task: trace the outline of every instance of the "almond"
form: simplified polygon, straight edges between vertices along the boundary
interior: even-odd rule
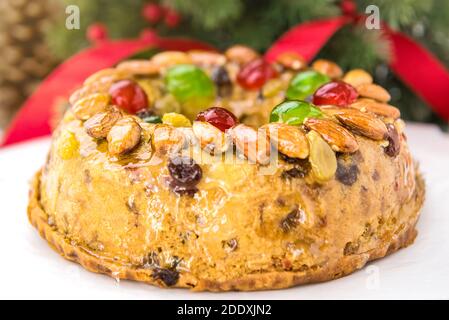
[[[121,63],[117,65],[117,70],[120,71],[135,75],[153,75],[158,74],[160,69],[158,65],[153,62],[149,60],[145,60],[141,59],[143,60],[132,60],[121,62]]]
[[[248,160],[264,165],[269,163],[270,159],[270,143],[267,136],[264,131],[258,131],[253,128],[243,124],[240,124],[235,127],[229,130],[232,139],[237,149],[245,155]]]
[[[309,147],[307,139],[305,135],[302,130],[298,127],[285,124],[281,123],[271,123],[263,126],[261,129],[267,129],[267,135],[270,140],[271,144],[275,147],[282,153],[292,158],[297,158],[304,159],[308,157],[309,153]]]
[[[128,152],[132,150],[140,142],[141,134],[141,128],[137,122],[131,117],[124,117],[116,122],[109,132],[107,136],[108,146],[108,150],[111,155],[115,156],[123,154]]]
[[[159,68],[162,69],[167,68],[174,65],[181,64],[191,64],[192,62],[191,58],[185,53],[184,52],[176,51],[164,51],[153,56],[151,60],[149,60]]]
[[[157,153],[162,154],[169,154],[176,153],[182,149],[186,143],[186,139],[183,133],[172,126],[164,124],[160,124],[153,126],[152,139],[153,148]]]
[[[96,93],[87,96],[78,100],[72,107],[72,111],[76,118],[80,120],[86,120],[88,119],[97,113],[105,111],[109,103],[110,99],[109,94]]]
[[[341,77],[343,73],[342,69],[335,63],[331,61],[323,59],[317,59],[312,65],[312,69],[323,74],[328,76],[329,78],[334,79],[341,78]]]
[[[113,125],[122,117],[120,111],[115,108],[109,108],[111,109],[104,112],[97,113],[89,119],[84,123],[84,127],[87,133],[92,137],[98,139],[106,138]]]
[[[202,50],[192,50],[187,52],[187,54],[190,58],[194,64],[206,66],[217,66],[224,65],[226,62],[226,57],[222,54],[215,52],[208,51]]]
[[[357,90],[360,96],[368,98],[371,98],[381,102],[388,102],[391,98],[391,97],[387,90],[386,90],[382,87],[378,85],[370,83],[366,84],[363,84],[356,87]]]
[[[90,85],[99,82],[99,81],[104,82],[109,82],[111,83],[122,79],[127,78],[128,75],[125,72],[117,70],[116,68],[107,68],[98,71],[89,76],[84,82],[83,84],[86,85]]]
[[[323,139],[331,146],[334,151],[339,152],[343,152],[352,153],[358,150],[359,146],[353,134],[338,124],[330,120],[316,119],[311,118],[306,120],[305,125],[308,128],[315,131],[320,134]]]
[[[258,58],[259,54],[254,50],[253,49],[246,46],[240,45],[234,45],[226,50],[225,55],[228,60],[235,62],[239,64],[243,65]]]
[[[348,83],[354,87],[357,87],[361,85],[374,83],[373,82],[373,78],[369,73],[362,69],[354,69],[349,71],[344,75],[343,80],[344,82]]]
[[[358,110],[349,108],[345,108],[335,115],[338,120],[346,127],[350,129],[354,132],[361,135],[365,136],[374,140],[383,140],[387,133],[387,129],[384,122],[372,115],[362,112]]]
[[[195,121],[192,128],[194,133],[200,144],[202,148],[209,152],[216,152],[223,153],[229,148],[230,144],[225,133],[209,123],[205,122]]]
[[[288,69],[295,70],[295,71],[303,69],[307,66],[307,62],[306,61],[303,57],[296,53],[292,52],[283,52],[285,53],[281,53],[276,59],[276,63],[277,62],[284,67]]]
[[[364,112],[369,112],[385,117],[394,119],[398,119],[400,116],[400,110],[397,108],[388,104],[376,102],[375,100],[363,98],[358,100],[349,106],[352,108],[354,108]]]

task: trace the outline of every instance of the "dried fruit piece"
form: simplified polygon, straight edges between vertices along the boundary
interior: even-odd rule
[[[357,181],[359,172],[359,169],[357,165],[353,163],[348,163],[350,164],[345,163],[342,159],[338,159],[337,164],[336,179],[346,186],[351,186]]]
[[[308,157],[309,153],[309,147],[307,139],[304,133],[298,127],[285,124],[281,123],[272,123],[265,125],[261,128],[262,130],[266,129],[268,137],[272,145],[276,147],[281,153],[291,158],[297,158],[304,159]]]
[[[109,132],[107,136],[108,146],[108,150],[111,155],[115,156],[120,155],[126,153],[130,151],[140,142],[141,134],[141,128],[137,122],[133,118],[128,116],[121,119],[116,122]]]
[[[182,64],[170,68],[167,72],[165,79],[168,91],[181,103],[183,104],[183,113],[190,118],[192,118],[201,110],[208,106],[215,98],[215,88],[212,81],[203,70],[193,65],[188,65]]]
[[[184,115],[177,113],[165,113],[162,118],[162,122],[165,124],[171,125],[175,127],[191,127],[192,125],[189,119],[184,116]]]
[[[208,51],[202,50],[192,50],[187,52],[187,54],[190,58],[192,62],[193,63],[197,65],[208,66],[215,66],[213,65],[219,66],[224,65],[226,62],[226,57],[222,54],[215,52]]]
[[[168,125],[162,124],[157,124],[153,129],[152,135],[152,139],[153,149],[158,153],[163,154],[167,154],[176,153],[181,150],[185,143],[186,139],[184,135],[180,131],[173,127]]]
[[[207,122],[211,124],[219,129],[224,132],[238,123],[238,120],[233,113],[223,108],[217,107],[213,107],[199,113],[196,118],[196,121],[200,121]]]
[[[387,90],[386,90],[380,86],[375,84],[363,84],[359,86],[358,85],[357,90],[360,96],[373,99],[382,102],[388,102],[391,98],[391,97]]]
[[[151,123],[155,124],[158,123],[162,123],[162,120],[160,116],[156,115],[151,111],[150,110],[146,110],[138,113],[136,115],[146,123]]]
[[[334,116],[345,126],[350,129],[354,132],[375,140],[383,140],[387,132],[387,129],[385,125],[381,120],[374,117],[369,114],[353,109],[348,108],[343,110]]]
[[[182,64],[191,64],[192,62],[191,58],[185,53],[184,52],[176,51],[166,51],[155,54],[150,61],[156,65],[161,69],[167,68],[175,65]]]
[[[313,98],[313,103],[317,105],[334,105],[342,107],[346,106],[354,102],[357,98],[358,94],[355,88],[348,84],[344,82],[340,81],[334,81],[323,85],[314,93]]]
[[[170,269],[157,267],[153,269],[152,274],[153,279],[157,280],[161,280],[165,285],[170,287],[174,285],[178,282],[179,278],[179,272],[173,269]]]
[[[280,222],[280,226],[282,230],[286,233],[290,231],[296,227],[303,222],[304,222],[305,218],[305,213],[303,210],[296,207],[291,211],[287,214],[287,216],[283,218]]]
[[[96,93],[97,94],[92,94],[77,101],[72,107],[72,111],[76,118],[80,120],[86,120],[95,114],[104,111],[107,107],[110,101],[110,97],[108,94]]]
[[[357,151],[359,147],[356,139],[352,133],[338,124],[334,122],[329,120],[315,119],[307,119],[304,123],[306,127],[319,133],[324,140],[329,143],[334,151],[351,153]]]
[[[401,147],[401,143],[399,135],[394,125],[392,124],[386,124],[388,132],[386,138],[389,144],[384,149],[386,154],[391,157],[395,157],[400,154]]]
[[[181,106],[180,104],[172,94],[166,94],[161,98],[155,101],[154,110],[156,114],[161,115],[162,115],[169,112],[175,112],[180,113],[181,111]]]
[[[106,138],[113,125],[122,117],[121,113],[115,108],[110,108],[108,111],[102,112],[96,114],[84,123],[84,127],[87,133],[92,137],[98,139]]]
[[[303,57],[298,54],[294,52],[283,52],[276,58],[276,62],[277,62],[285,68],[297,71],[302,69],[306,67],[307,66],[307,62],[306,61]]]
[[[259,54],[254,50],[253,49],[246,46],[240,45],[234,45],[226,50],[225,55],[228,60],[235,62],[242,65],[250,62],[258,58],[259,58]]]
[[[320,86],[330,81],[330,78],[316,71],[312,70],[308,70],[299,73],[292,79],[290,83],[286,93],[286,97],[291,100],[303,100],[314,93]]]
[[[230,144],[225,134],[220,130],[216,127],[209,123],[200,121],[195,121],[193,124],[193,131],[199,142],[202,148],[209,152],[221,152],[219,153],[225,152],[229,148]]]
[[[113,104],[119,107],[123,110],[131,114],[135,114],[143,110],[148,108],[148,100],[146,94],[142,88],[138,84],[133,81],[129,80],[122,80],[115,83],[111,86],[109,92],[111,96],[111,100]]]
[[[182,194],[188,194],[193,195],[197,190],[196,186],[200,181],[202,177],[202,170],[200,166],[191,158],[183,156],[184,157],[179,156],[169,159],[168,169],[172,180],[169,186],[175,193]]]
[[[388,104],[378,102],[372,99],[362,98],[351,104],[349,107],[357,109],[363,112],[369,112],[385,117],[394,119],[398,119],[400,116],[400,110]]]
[[[211,74],[211,77],[217,87],[218,91],[218,95],[222,97],[229,95],[232,91],[232,83],[229,74],[227,70],[224,66],[221,66],[214,68]]]
[[[270,117],[270,122],[277,122],[289,124],[294,125],[302,125],[307,118],[318,118],[322,116],[322,111],[309,103],[304,101],[295,101],[286,101],[276,106],[272,111]]]
[[[258,131],[253,128],[243,124],[239,124],[231,129],[230,132],[231,137],[238,150],[245,155],[248,160],[264,165],[269,163],[270,159],[270,143],[266,134],[262,131]]]
[[[354,87],[357,87],[361,85],[374,83],[373,82],[373,78],[369,73],[362,69],[354,69],[349,71],[344,75],[343,80],[344,82],[348,83]]]
[[[343,73],[341,68],[335,63],[331,61],[323,59],[317,59],[312,65],[312,69],[318,72],[327,76],[332,79],[342,78],[341,77]]]
[[[318,181],[323,182],[330,180],[335,175],[337,168],[337,161],[336,156],[334,152],[331,148],[323,139],[318,133],[314,131],[310,131],[307,135],[309,141],[310,147],[310,153],[309,160],[311,164],[312,168],[312,172],[314,176]]]
[[[262,93],[263,97],[268,98],[274,97],[282,91],[284,86],[284,82],[282,80],[278,79],[271,79],[264,85],[262,89]]]
[[[237,75],[237,81],[240,86],[248,90],[255,90],[259,89],[269,80],[277,77],[278,73],[271,64],[267,63],[264,59],[258,59],[250,62],[242,67],[240,71]]]
[[[153,61],[147,60],[131,60],[127,61],[124,61],[117,65],[117,70],[125,72],[129,74],[136,75],[153,75],[158,74],[160,69],[158,65],[156,65]]]
[[[61,132],[60,137],[59,135],[57,150],[58,154],[63,160],[67,160],[71,159],[75,157],[79,154],[79,148],[80,144],[75,135],[73,132],[68,131],[64,130],[66,131]]]

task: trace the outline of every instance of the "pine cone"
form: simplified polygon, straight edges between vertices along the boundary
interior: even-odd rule
[[[0,90],[0,128],[5,126],[23,102],[34,90],[38,84],[56,64],[56,60],[51,54],[46,44],[44,32],[55,16],[57,6],[54,0],[0,0],[0,49]]]

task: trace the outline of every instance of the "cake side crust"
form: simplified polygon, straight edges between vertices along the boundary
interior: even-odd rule
[[[200,279],[188,273],[180,273],[178,282],[172,287],[189,288],[195,291],[229,291],[234,290],[245,291],[286,288],[302,284],[327,281],[345,276],[361,268],[369,261],[381,258],[413,243],[417,233],[415,226],[424,200],[425,192],[424,181],[418,172],[416,179],[416,193],[413,199],[415,213],[411,222],[388,244],[370,251],[342,257],[336,262],[319,269],[300,272],[285,271],[279,272],[269,272],[245,275],[235,279],[224,281],[216,281]],[[48,223],[48,217],[40,203],[39,185],[41,172],[38,172],[32,181],[28,209],[28,217],[32,225],[38,230],[40,234],[51,246],[58,253],[68,260],[79,263],[87,270],[108,275],[116,279],[125,279],[138,281],[163,287],[168,287],[161,281],[153,278],[153,270],[133,267],[132,265],[123,265],[109,259],[105,259],[91,253],[87,249],[72,243],[67,238]]]

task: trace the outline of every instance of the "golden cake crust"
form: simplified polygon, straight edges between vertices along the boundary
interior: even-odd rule
[[[246,275],[237,279],[225,281],[218,281],[198,279],[189,274],[181,274],[178,283],[172,287],[189,288],[195,291],[248,291],[270,289],[281,289],[303,284],[333,280],[347,275],[361,268],[369,261],[381,258],[413,243],[417,235],[415,227],[419,215],[415,214],[413,220],[409,222],[408,228],[403,230],[390,242],[381,247],[362,253],[343,257],[336,262],[318,270],[303,272],[270,272],[258,274]],[[28,217],[31,224],[38,230],[41,237],[45,239],[53,249],[66,259],[80,264],[89,271],[104,274],[114,278],[138,281],[160,286],[164,286],[163,282],[155,280],[152,276],[152,271],[147,269],[140,269],[127,265],[123,265],[104,259],[100,256],[91,254],[88,249],[70,243],[69,239],[48,224],[48,217],[40,203],[40,183],[41,171],[35,175],[31,184],[30,197],[28,208]],[[420,209],[424,201],[425,193],[424,181],[418,172],[416,179],[416,190],[414,196],[416,214]]]

